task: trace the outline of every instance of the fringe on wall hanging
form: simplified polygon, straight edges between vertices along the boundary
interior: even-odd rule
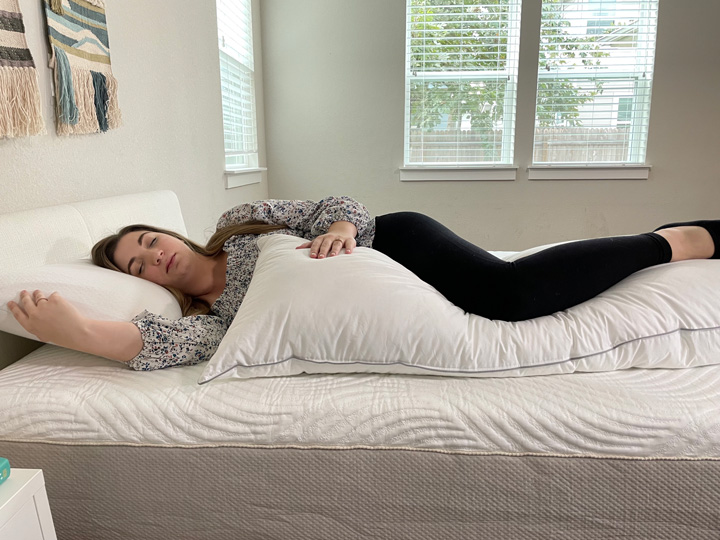
[[[37,73],[33,59],[25,41],[24,26],[18,0],[0,0],[0,137],[19,137],[46,133],[42,116],[41,103]]]
[[[49,65],[54,70],[55,84],[57,132],[62,135],[103,132],[121,125],[121,114],[118,106],[117,83],[111,72],[110,53],[105,12],[105,2],[101,0],[44,0],[48,33],[50,57]]]

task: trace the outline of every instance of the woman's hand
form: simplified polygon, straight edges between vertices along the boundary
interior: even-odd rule
[[[350,254],[356,246],[355,236],[357,235],[357,229],[351,222],[339,221],[334,223],[329,227],[328,232],[315,238],[311,242],[306,242],[295,249],[303,249],[310,248],[310,257],[320,259],[336,256],[344,250],[346,254]]]
[[[73,306],[58,294],[54,292],[48,299],[41,291],[37,290],[31,294],[27,291],[21,291],[19,303],[9,301],[8,306],[13,315],[23,328],[34,335],[43,342],[51,342],[58,345],[71,348],[77,348],[77,339],[83,332],[86,320]]]
[[[36,336],[41,341],[127,363],[141,352],[143,345],[142,336],[137,326],[131,322],[95,320],[84,317],[75,307],[56,292],[46,298],[41,291],[37,290],[31,294],[26,291],[21,291],[19,303],[9,301],[8,306],[13,315],[23,328]]]

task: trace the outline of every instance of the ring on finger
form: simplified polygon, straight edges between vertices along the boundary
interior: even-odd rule
[[[37,303],[38,303],[43,300],[48,301],[49,301],[49,299],[44,297],[40,298],[38,298],[36,302]]]

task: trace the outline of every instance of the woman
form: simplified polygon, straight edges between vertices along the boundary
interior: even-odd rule
[[[198,363],[211,357],[238,310],[249,285],[259,253],[257,237],[264,234],[288,234],[300,237],[298,249],[308,249],[310,258],[322,259],[351,253],[357,245],[379,250],[414,272],[465,311],[493,319],[516,321],[553,313],[588,300],[638,270],[658,264],[689,259],[718,258],[714,247],[720,240],[720,221],[711,221],[666,225],[653,233],[580,241],[559,245],[508,264],[464,240],[427,216],[410,212],[392,213],[372,219],[363,205],[347,197],[331,197],[318,202],[272,200],[240,205],[226,212],[218,222],[217,230],[204,248],[174,233],[142,225],[132,225],[97,243],[92,252],[96,264],[146,279],[168,288],[179,300],[185,317],[174,321],[144,311],[131,322],[100,321],[87,319],[57,293],[46,298],[41,291],[21,292],[20,303],[9,302],[8,306],[21,325],[41,340],[127,363],[134,369],[145,370]]]

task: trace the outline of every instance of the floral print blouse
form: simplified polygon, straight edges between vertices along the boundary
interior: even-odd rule
[[[184,317],[174,320],[144,311],[131,321],[140,329],[143,341],[143,347],[140,353],[127,364],[134,370],[152,370],[181,365],[192,365],[208,359],[212,356],[233,320],[249,287],[259,253],[257,240],[261,235],[239,235],[229,239],[222,248],[228,255],[225,288],[219,298],[212,304],[210,314]],[[230,225],[256,220],[272,224],[285,225],[289,228],[266,234],[287,234],[310,240],[327,232],[331,224],[337,221],[349,221],[358,228],[357,246],[371,247],[375,231],[375,222],[363,205],[348,197],[329,197],[317,202],[309,201],[271,200],[242,204],[224,213],[218,221],[217,229]]]

